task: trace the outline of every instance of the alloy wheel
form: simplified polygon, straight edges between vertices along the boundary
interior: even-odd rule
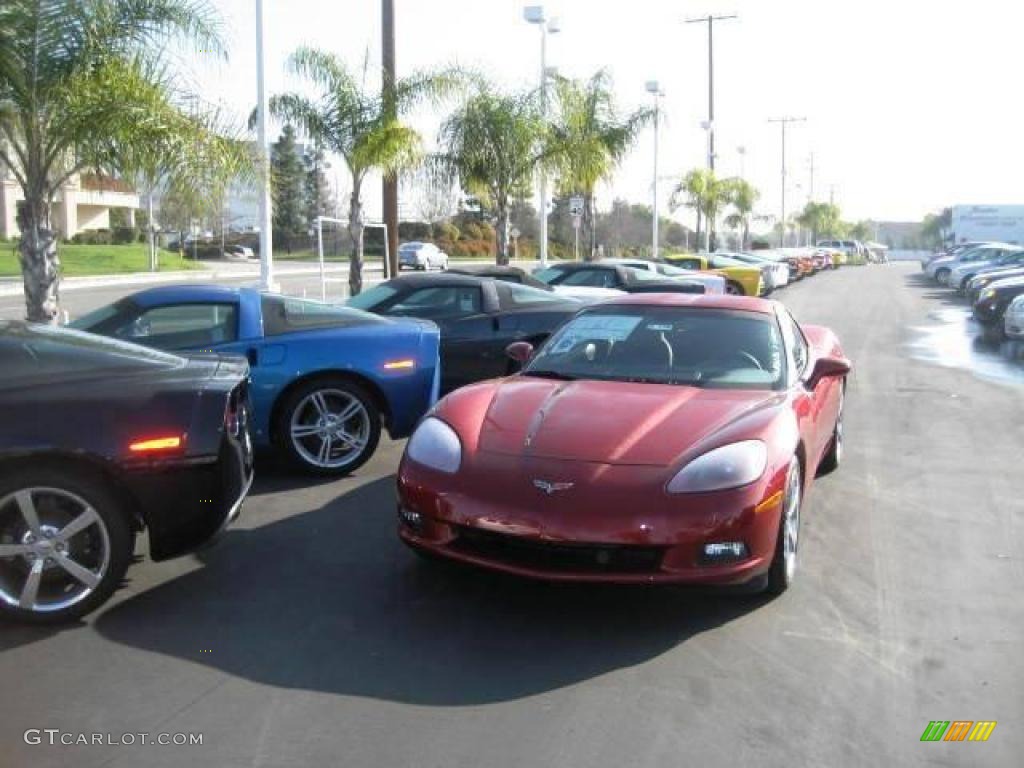
[[[290,437],[295,450],[302,460],[315,467],[322,469],[338,469],[353,463],[361,457],[370,442],[372,430],[370,416],[364,404],[351,393],[338,389],[325,388],[313,391],[300,401],[293,411],[290,422]]]
[[[40,614],[64,611],[86,599],[100,586],[110,566],[111,552],[110,536],[103,519],[91,505],[78,495],[57,487],[27,487],[16,490],[0,499],[0,599],[10,607]]]
[[[800,485],[800,475],[798,466],[795,461],[790,469],[786,488],[782,522],[783,528],[783,554],[786,578],[787,582],[792,582],[796,571],[800,521],[801,492]]]

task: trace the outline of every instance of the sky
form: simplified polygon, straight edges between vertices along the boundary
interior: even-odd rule
[[[787,210],[802,207],[813,191],[814,200],[834,199],[847,219],[916,220],[946,205],[1024,203],[1019,181],[1024,170],[1019,42],[1024,23],[1024,4],[1007,0],[942,1],[916,0],[639,0],[615,3],[596,0],[561,0],[544,4],[549,16],[558,16],[562,30],[548,39],[548,64],[569,77],[587,77],[603,67],[611,73],[623,111],[651,103],[644,82],[657,78],[664,91],[659,166],[662,212],[675,179],[706,162],[708,91],[707,26],[684,21],[697,15],[737,13],[740,18],[715,24],[715,126],[719,175],[745,175],[762,193],[757,212],[779,216],[781,205],[781,130],[768,119],[786,116],[807,118],[787,129]],[[540,44],[538,28],[523,21],[523,2],[512,0],[396,0],[398,75],[451,64],[476,67],[507,88],[530,88],[539,80]],[[285,69],[286,56],[301,44],[333,51],[359,69],[367,59],[372,78],[380,68],[380,6],[373,0],[265,0],[267,88],[271,94],[302,87]],[[223,17],[230,56],[225,64],[206,54],[190,54],[185,73],[207,102],[221,103],[241,117],[256,105],[255,0],[212,0]],[[653,176],[653,134],[648,130],[598,197],[599,208],[618,198],[649,203]],[[441,114],[421,113],[411,118],[430,146],[435,137]],[[365,194],[368,215],[380,211],[376,184]],[[673,216],[692,226],[685,208]]]

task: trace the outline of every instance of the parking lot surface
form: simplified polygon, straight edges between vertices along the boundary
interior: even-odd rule
[[[353,478],[319,483],[264,465],[238,524],[214,547],[182,560],[133,567],[129,582],[104,609],[81,624],[53,630],[0,626],[0,767],[147,766],[466,766],[831,766],[1018,765],[1024,749],[1024,601],[1024,502],[1019,493],[1024,435],[1024,376],[980,376],[970,363],[947,365],[912,352],[940,304],[911,263],[840,269],[791,286],[779,295],[802,323],[822,323],[836,330],[855,366],[847,395],[845,461],[839,471],[816,482],[804,512],[800,572],[794,587],[778,600],[664,589],[549,585],[421,564],[396,539],[393,476],[403,445],[390,442]],[[26,745],[26,728],[78,733],[202,733],[202,746]],[[993,720],[999,722],[987,743],[920,742],[931,720]]]

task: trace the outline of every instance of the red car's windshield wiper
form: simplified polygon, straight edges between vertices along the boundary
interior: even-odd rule
[[[558,371],[542,369],[531,369],[523,371],[523,375],[559,380],[570,381],[575,381],[578,377]]]

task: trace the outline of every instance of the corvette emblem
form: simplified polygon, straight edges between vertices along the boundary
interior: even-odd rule
[[[557,492],[571,489],[575,484],[572,482],[550,482],[535,479],[533,482],[534,487],[540,490],[546,494],[551,495]]]

